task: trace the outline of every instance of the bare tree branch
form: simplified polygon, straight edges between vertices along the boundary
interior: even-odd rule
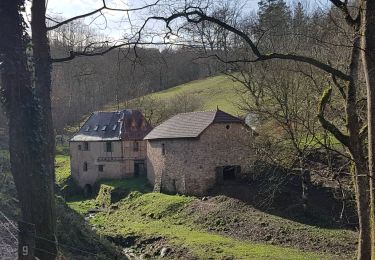
[[[360,14],[359,12],[356,18],[354,18],[352,17],[348,8],[347,1],[343,2],[340,0],[330,0],[330,2],[338,8],[344,13],[345,19],[350,26],[358,26],[360,22]]]
[[[116,11],[126,12],[128,13],[132,11],[137,11],[149,8],[156,5],[160,2],[160,0],[154,1],[156,2],[141,7],[135,8],[126,9],[112,8],[107,6],[105,0],[102,0],[103,6],[93,11],[80,15],[72,17],[63,21],[59,22],[53,26],[47,27],[47,30],[53,30],[58,28],[66,24],[75,20],[76,20],[91,16],[97,13],[101,13],[103,10]],[[53,19],[49,17],[45,18],[51,21],[56,22],[58,22]]]
[[[347,147],[350,147],[349,137],[341,132],[336,126],[327,120],[325,119],[324,114],[325,108],[328,103],[332,93],[332,89],[330,88],[329,88],[322,94],[321,101],[319,105],[317,118],[318,117],[319,121],[324,129],[325,129],[334,135],[337,140],[338,140]]]
[[[201,9],[197,8],[187,7],[184,12],[179,12],[175,13],[168,17],[154,16],[147,18],[145,22],[138,33],[140,38],[140,33],[145,27],[148,21],[153,20],[157,20],[164,21],[170,33],[173,30],[170,26],[171,22],[179,18],[186,18],[188,22],[197,24],[204,21],[208,21],[214,23],[231,32],[237,35],[243,39],[248,45],[252,51],[256,58],[252,60],[244,59],[238,62],[255,62],[276,59],[288,60],[292,60],[305,63],[310,64],[337,77],[348,81],[350,80],[350,76],[343,72],[327,64],[310,57],[302,56],[294,54],[289,54],[275,53],[265,54],[261,53],[257,46],[249,36],[244,32],[214,17],[206,15]],[[236,61],[229,61],[233,63]],[[192,11],[188,11],[192,9]]]
[[[51,62],[56,63],[61,62],[65,62],[70,61],[77,57],[88,56],[88,57],[93,56],[101,56],[110,52],[116,49],[121,48],[127,46],[133,46],[135,47],[139,45],[171,45],[183,47],[198,47],[190,44],[176,43],[154,42],[128,42],[119,44],[115,44],[110,47],[106,46],[101,46],[97,48],[93,47],[98,44],[108,45],[109,42],[94,42],[96,43],[91,43],[86,46],[83,50],[84,51],[70,51],[68,56],[61,58],[51,58]]]

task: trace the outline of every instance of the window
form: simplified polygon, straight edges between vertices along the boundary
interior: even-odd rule
[[[89,149],[89,143],[88,142],[84,142],[83,145],[83,149],[84,151],[88,151]]]
[[[106,152],[112,152],[112,142],[106,142]]]
[[[117,128],[117,124],[113,125],[112,131],[113,130],[114,132]]]
[[[89,163],[85,162],[83,164],[83,170],[85,173],[88,169],[88,164]]]
[[[94,131],[98,131],[99,125],[95,125],[94,130]]]
[[[78,145],[78,150],[82,150],[82,145]]]
[[[86,126],[85,128],[85,132],[89,132],[90,130],[90,126]]]
[[[101,129],[102,131],[106,131],[107,127],[107,125],[104,125]]]
[[[104,168],[104,165],[98,165],[98,170],[99,172],[103,172]]]
[[[162,155],[165,155],[165,151],[166,153],[165,149],[165,145],[163,142],[162,147]]]
[[[139,144],[136,140],[134,143],[133,141],[133,151],[139,151]]]
[[[226,125],[226,129],[230,129],[230,125]]]

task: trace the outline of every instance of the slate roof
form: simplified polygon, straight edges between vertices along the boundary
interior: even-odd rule
[[[238,118],[220,110],[212,111],[182,113],[174,116],[153,129],[144,139],[146,140],[159,139],[191,138],[196,138],[209,126],[214,123],[244,123],[244,121]]]
[[[91,114],[91,115],[77,133],[73,137],[70,141],[105,141],[128,140],[142,140],[152,129],[140,111],[128,109],[123,109],[125,110],[108,112],[98,111]]]

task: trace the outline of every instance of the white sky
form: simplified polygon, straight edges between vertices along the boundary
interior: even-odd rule
[[[102,6],[102,0],[47,0],[47,11],[48,15],[53,17],[60,16],[65,18],[69,18],[80,14],[92,11]],[[98,17],[94,16],[89,18],[85,18],[84,22],[93,26],[100,30],[104,34],[108,35],[114,39],[120,39],[126,29],[129,29],[129,25],[128,18],[124,12],[105,11],[106,20],[102,17]],[[131,8],[142,6],[146,3],[154,2],[156,0],[106,0],[107,6],[115,8],[126,8],[133,7]],[[301,0],[305,6],[312,8],[328,6],[329,0]],[[246,4],[245,8],[256,12],[259,0],[245,0]],[[288,4],[292,4],[298,2],[298,0],[287,0]]]
[[[69,18],[75,16],[92,11],[101,7],[102,5],[102,0],[48,0],[47,11],[48,15],[53,17],[60,16],[65,18]],[[94,16],[83,19],[86,24],[90,24],[92,21],[92,25],[106,34],[112,37],[117,39],[121,37],[123,30],[118,28],[123,28],[128,25],[127,18],[123,12],[114,12],[104,11],[105,16],[106,20],[102,17],[98,17],[100,14],[95,14]],[[129,8],[128,0],[107,0],[106,2],[108,7],[125,9]]]

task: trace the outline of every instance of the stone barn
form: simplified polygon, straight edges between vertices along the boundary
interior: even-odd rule
[[[123,178],[137,176],[146,175],[146,143],[143,139],[152,129],[140,111],[128,109],[110,112],[94,112],[91,115],[80,129],[70,140],[69,145],[70,149],[71,169],[72,176],[79,186],[84,187],[89,191],[94,183],[100,179],[106,179]]]
[[[244,121],[220,110],[215,111],[182,113],[167,120],[152,130],[145,138],[147,142],[147,178],[154,186],[154,190],[169,193],[177,193],[191,195],[203,195],[217,184],[221,184],[239,178],[242,172],[247,171],[253,156],[253,145],[254,131],[246,125]]]

